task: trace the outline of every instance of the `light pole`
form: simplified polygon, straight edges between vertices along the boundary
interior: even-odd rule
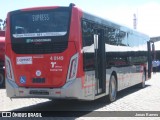
[[[133,28],[136,29],[137,29],[137,19],[136,14],[133,14]]]

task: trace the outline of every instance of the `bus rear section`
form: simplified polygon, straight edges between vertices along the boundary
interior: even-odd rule
[[[70,7],[50,7],[26,9],[10,12],[7,17],[6,46],[5,65],[6,63],[6,86],[7,96],[11,98],[34,98],[69,99],[94,100],[104,96],[108,95],[109,101],[112,102],[116,100],[117,92],[124,89],[132,86],[138,84],[142,85],[144,88],[147,72],[147,46],[148,36],[139,33],[127,28],[84,12],[75,7],[74,8],[71,3]],[[150,52],[148,52],[148,56],[150,56]]]
[[[72,7],[50,7],[48,8],[37,8],[20,10],[9,13],[7,19],[7,29],[6,42],[6,53],[5,57],[6,71],[6,78],[7,96],[11,98],[63,98],[61,99],[68,98],[82,99],[82,92],[80,92],[81,88],[81,82],[80,78],[77,78],[77,72],[79,60],[79,54],[77,51],[76,44],[74,40],[76,39],[74,35],[72,35],[75,30],[76,26],[71,31],[70,27],[74,25],[72,25],[73,17],[76,17],[76,14],[72,15]],[[74,24],[78,25],[74,20]]]

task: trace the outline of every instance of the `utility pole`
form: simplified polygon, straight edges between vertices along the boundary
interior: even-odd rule
[[[133,28],[136,29],[137,29],[137,18],[135,12],[133,15]]]

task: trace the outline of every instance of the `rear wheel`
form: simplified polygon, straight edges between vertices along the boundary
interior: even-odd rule
[[[111,75],[109,86],[109,94],[108,98],[109,102],[112,102],[116,100],[117,94],[117,84],[115,75]]]

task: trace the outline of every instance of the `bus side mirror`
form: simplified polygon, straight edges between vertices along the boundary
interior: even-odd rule
[[[96,34],[94,34],[94,48],[97,49],[98,49],[98,35]]]

